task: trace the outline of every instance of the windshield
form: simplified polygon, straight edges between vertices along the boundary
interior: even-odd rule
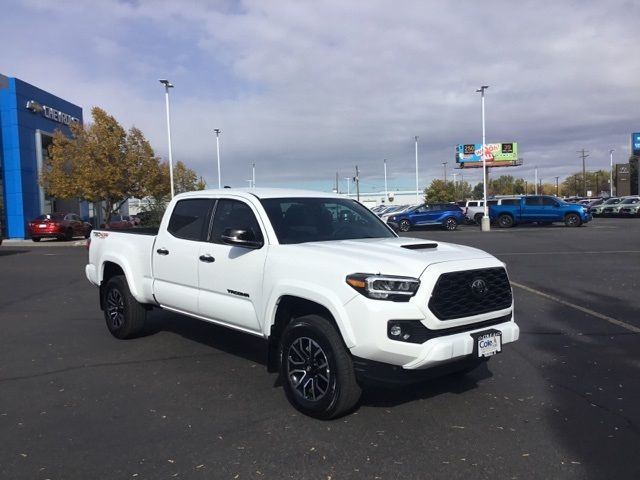
[[[270,221],[281,244],[290,244],[321,241],[372,238],[392,238],[396,235],[373,213],[355,201],[346,199],[326,198],[278,198],[261,200]]]
[[[640,199],[636,198],[628,198],[621,202],[623,204],[634,204],[639,202],[640,200]]]
[[[621,202],[621,199],[619,198],[611,198],[609,199],[602,204],[606,204],[609,205],[612,204],[616,204]]]

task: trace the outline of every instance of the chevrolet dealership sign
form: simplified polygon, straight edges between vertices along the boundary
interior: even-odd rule
[[[55,109],[46,105],[42,105],[34,100],[29,100],[26,105],[26,108],[34,113],[41,113],[44,117],[57,122],[61,123],[65,125],[69,125],[73,123],[79,122],[79,119],[68,114]]]

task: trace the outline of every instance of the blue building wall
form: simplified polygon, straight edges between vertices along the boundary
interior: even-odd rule
[[[0,75],[0,158],[3,174],[3,190],[5,217],[2,222],[5,228],[4,236],[10,238],[26,238],[26,223],[41,214],[38,163],[36,136],[36,130],[51,135],[58,129],[69,136],[70,132],[68,126],[45,115],[46,111],[33,111],[27,108],[28,101],[35,101],[41,107],[45,106],[72,116],[82,122],[82,108],[18,79]]]

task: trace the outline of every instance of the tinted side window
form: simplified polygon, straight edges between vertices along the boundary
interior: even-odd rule
[[[558,205],[556,201],[554,199],[547,197],[542,197],[542,205],[549,206],[556,206]]]
[[[487,203],[490,206],[494,206],[498,204],[498,200],[488,200]]]
[[[539,206],[541,203],[541,198],[539,197],[527,197],[525,200],[525,204],[528,206]]]
[[[179,238],[198,241],[202,240],[204,227],[207,222],[209,208],[211,203],[211,199],[189,199],[179,201],[176,205],[171,215],[168,228],[169,233]]]
[[[263,240],[262,233],[257,220],[251,208],[246,204],[240,201],[225,199],[218,201],[215,212],[211,237],[211,242],[223,245],[222,236],[226,229],[236,229],[249,230],[253,232],[257,239]]]
[[[503,205],[517,205],[519,202],[519,200],[517,199],[503,199],[501,203]]]

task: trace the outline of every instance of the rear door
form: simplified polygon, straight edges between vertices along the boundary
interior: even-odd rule
[[[542,197],[538,196],[527,196],[524,200],[524,205],[521,211],[521,217],[522,221],[529,222],[541,221],[541,219],[544,219],[544,211],[542,207]]]
[[[426,205],[426,204],[419,207],[412,212],[410,216],[411,221],[413,225],[424,225],[432,222],[432,218],[433,214],[431,205]]]
[[[214,200],[207,198],[193,198],[178,201],[172,211],[170,219],[166,228],[161,228],[156,239],[152,256],[154,283],[154,291],[157,302],[162,306],[193,314],[198,314],[198,269],[200,265],[199,252],[205,241]]]
[[[258,311],[262,301],[262,289],[264,269],[268,247],[264,245],[258,249],[229,245],[223,243],[222,236],[226,229],[252,230],[255,236],[264,242],[264,229],[251,205],[241,199],[219,199],[214,212],[209,242],[200,245],[199,256],[200,260],[199,265],[199,314],[209,319],[255,333],[261,332]]]

